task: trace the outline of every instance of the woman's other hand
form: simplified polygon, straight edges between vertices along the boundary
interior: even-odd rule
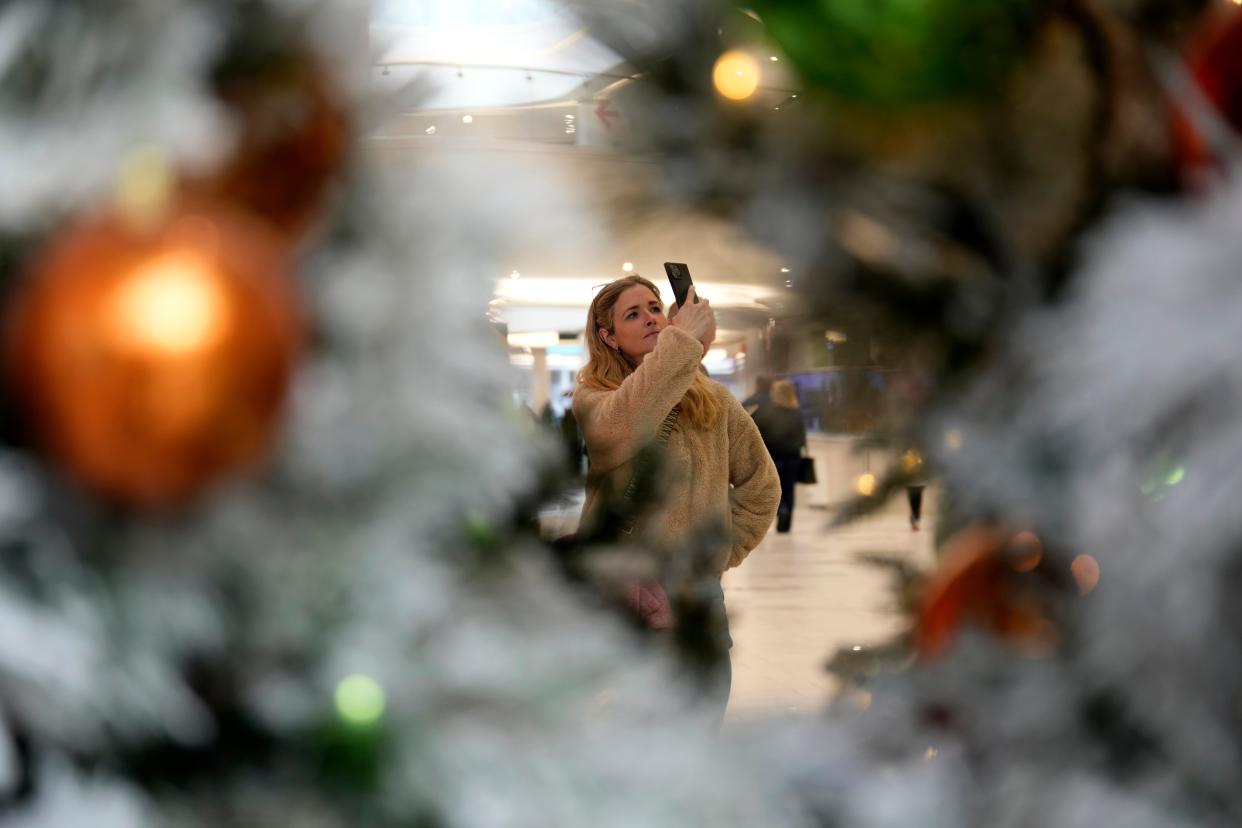
[[[670,323],[692,335],[701,342],[706,353],[715,339],[717,330],[716,320],[709,301],[701,297],[695,303],[696,293],[695,285],[691,285],[687,294],[685,307],[674,306],[670,314]]]

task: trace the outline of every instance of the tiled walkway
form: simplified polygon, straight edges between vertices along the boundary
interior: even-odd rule
[[[894,498],[881,513],[844,528],[827,531],[830,512],[808,508],[796,510],[791,533],[778,535],[774,529],[742,565],[725,574],[724,583],[733,639],[733,686],[729,707],[730,718],[784,711],[805,712],[823,707],[833,689],[833,681],[823,668],[824,662],[840,646],[864,646],[884,639],[899,628],[904,620],[895,611],[889,573],[858,561],[860,552],[894,553],[922,566],[931,562],[935,507],[933,492],[926,492],[920,531],[911,532],[905,497]]]

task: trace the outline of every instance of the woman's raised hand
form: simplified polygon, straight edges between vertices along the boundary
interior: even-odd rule
[[[716,320],[709,301],[702,297],[695,303],[696,292],[693,284],[688,290],[685,307],[678,306],[669,323],[693,335],[703,345],[705,354],[716,338]]]

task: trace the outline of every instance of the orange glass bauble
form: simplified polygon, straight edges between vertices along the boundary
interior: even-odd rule
[[[219,79],[219,95],[233,111],[238,131],[237,143],[220,167],[208,175],[187,182],[189,191],[245,208],[267,223],[285,239],[294,244],[317,222],[333,184],[344,166],[349,135],[344,105],[327,72],[311,56],[291,55]]]
[[[265,454],[277,425],[301,337],[285,247],[252,220],[213,208],[181,208],[155,227],[139,230],[113,217],[91,221],[56,238],[40,257],[12,301],[6,327],[4,370],[29,432],[70,477],[109,500],[137,506],[160,506],[185,501],[224,475],[253,464]]]

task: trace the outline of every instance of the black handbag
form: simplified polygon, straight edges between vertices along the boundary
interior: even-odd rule
[[[799,465],[796,480],[798,484],[817,484],[817,479],[814,458],[810,456],[801,456],[799,459]]]

